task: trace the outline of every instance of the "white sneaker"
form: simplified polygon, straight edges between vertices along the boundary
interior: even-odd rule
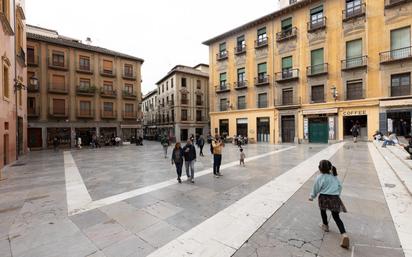
[[[318,225],[320,226],[320,228],[325,232],[329,232],[329,226],[322,223]]]

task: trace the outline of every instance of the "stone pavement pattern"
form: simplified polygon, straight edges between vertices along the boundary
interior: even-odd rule
[[[254,191],[327,147],[326,145],[300,145],[295,148],[245,163],[247,168],[235,166],[223,170],[224,177],[215,180],[211,174],[196,178],[196,184],[176,184],[113,204],[72,216],[67,216],[65,178],[62,152],[34,152],[20,161],[24,166],[11,167],[6,171],[7,180],[0,182],[0,253],[5,256],[28,256],[32,257],[59,256],[146,256],[205,221]],[[349,210],[348,214],[342,216],[354,244],[360,245],[355,247],[355,256],[404,256],[376,174],[365,144],[348,144],[331,159],[339,168],[340,177],[344,180],[343,198]],[[307,202],[307,196],[314,181],[310,180],[255,233],[234,256],[351,256],[351,252],[339,248],[335,224],[331,223],[331,232],[324,234],[319,229],[320,216],[316,204]],[[175,178],[175,172],[168,159],[162,158],[162,150],[159,144],[147,142],[144,147],[131,146],[93,150],[72,151],[72,155],[93,201]],[[250,145],[245,148],[247,157],[256,156],[288,146]],[[235,146],[228,145],[224,151],[224,163],[237,162],[239,153]],[[211,158],[207,144],[204,150],[206,155],[196,163],[197,171],[210,168]]]

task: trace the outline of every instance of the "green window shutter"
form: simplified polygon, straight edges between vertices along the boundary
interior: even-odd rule
[[[290,57],[286,57],[282,58],[282,69],[288,69],[293,67],[292,58],[292,56],[288,56]]]
[[[243,34],[241,37],[240,35],[237,39],[237,42],[240,43],[244,41],[245,40],[245,36]]]
[[[346,43],[346,57],[347,59],[351,58],[358,57],[362,56],[362,41],[361,39],[357,39],[359,40],[350,41]]]
[[[263,28],[262,28],[257,31],[259,37],[260,36],[266,34],[266,27],[265,27]]]
[[[292,17],[288,18],[284,20],[282,20],[281,25],[282,29],[287,29],[292,27],[292,18],[290,18]]]
[[[405,27],[407,28],[403,28],[394,30],[391,31],[391,50],[393,50],[407,47],[411,46],[411,38],[410,27]]]
[[[225,43],[221,43],[219,46],[219,51],[225,51],[226,49],[226,43],[224,42]]]
[[[225,73],[221,73],[220,75],[220,79],[221,83],[222,81],[226,81],[227,79],[227,74]]]
[[[319,6],[310,10],[310,13],[311,15],[316,14],[322,12],[323,12],[323,6],[321,6],[323,5]]]
[[[319,49],[311,51],[311,64],[312,66],[322,64],[324,63],[324,49],[322,48],[320,49]]]
[[[260,63],[262,64],[258,64],[258,73],[266,73],[267,71],[267,64],[265,63]]]

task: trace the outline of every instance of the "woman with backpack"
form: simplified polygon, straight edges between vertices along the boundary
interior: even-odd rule
[[[183,162],[184,151],[183,150],[181,147],[181,143],[177,142],[172,152],[172,156],[171,161],[172,165],[174,164],[176,167],[177,177],[178,183],[182,183],[181,179]]]
[[[342,189],[342,185],[337,177],[338,176],[337,171],[330,161],[326,160],[322,160],[319,164],[319,170],[321,174],[316,178],[309,200],[313,201],[315,197],[319,194],[318,202],[321,214],[322,220],[321,229],[325,231],[325,232],[329,232],[328,219],[326,211],[329,210],[331,211],[333,219],[337,225],[342,237],[340,246],[344,248],[349,248],[349,238],[346,233],[345,227],[339,215],[341,211],[343,212],[347,212],[345,207],[340,197]]]

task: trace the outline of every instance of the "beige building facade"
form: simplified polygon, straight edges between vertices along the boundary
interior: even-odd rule
[[[144,96],[142,101],[143,121],[143,134],[145,139],[153,140],[156,139],[156,135],[158,134],[157,127],[157,123],[158,103],[157,99],[158,95],[157,88],[156,89],[151,91]]]
[[[83,43],[78,40],[59,35],[57,31],[32,26],[28,26],[27,40],[28,78],[36,77],[39,85],[28,85],[27,109],[29,120],[29,147],[34,149],[51,147],[54,136],[58,138],[61,146],[74,147],[80,136],[83,145],[89,145],[93,137],[98,137],[107,145],[112,137],[120,136],[124,142],[130,142],[137,136],[142,135],[141,118],[141,71],[142,59],[103,48]]]
[[[412,99],[411,94],[412,53],[411,46],[412,2],[403,0],[330,0],[326,1],[314,0],[280,0],[281,9],[204,42],[210,48],[210,78],[211,128],[213,132],[231,136],[241,134],[256,142],[287,143],[299,142],[322,143],[338,141],[350,138],[352,125],[358,124],[362,140],[370,140],[377,129],[383,132],[393,131],[400,135],[405,135],[411,132]]]
[[[8,0],[0,1],[0,84],[0,169],[16,160],[18,156],[27,152],[27,135],[26,94],[27,77],[26,76],[26,45],[25,32],[26,28],[25,21],[25,2],[21,0],[14,1]]]
[[[177,65],[157,83],[157,90],[158,94],[157,99],[158,103],[157,114],[157,121],[158,135],[166,135],[173,141],[185,141],[192,135],[207,135],[209,132],[209,85],[209,67],[205,64],[200,64],[194,67],[190,67],[181,65]]]

